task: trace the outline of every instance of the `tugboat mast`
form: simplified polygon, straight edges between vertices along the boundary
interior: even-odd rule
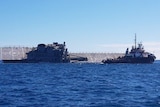
[[[135,50],[136,48],[136,32],[135,34]]]

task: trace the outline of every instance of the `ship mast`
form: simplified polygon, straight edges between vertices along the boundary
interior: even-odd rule
[[[136,48],[136,32],[135,34],[135,50]]]

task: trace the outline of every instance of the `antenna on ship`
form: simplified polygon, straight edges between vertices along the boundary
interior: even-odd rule
[[[136,32],[135,34],[135,50],[136,48]]]

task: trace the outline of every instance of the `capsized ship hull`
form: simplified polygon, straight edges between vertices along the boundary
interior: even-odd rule
[[[3,63],[66,63],[71,61],[65,61],[61,62],[57,61],[41,61],[29,60],[23,59],[25,60],[2,60]]]
[[[26,63],[26,61],[24,60],[2,60],[3,63]]]
[[[23,59],[19,60],[2,60],[3,63],[42,63],[40,62],[44,63],[42,62],[51,63],[66,63],[70,62],[69,54],[68,53],[68,49],[66,47],[65,42],[62,44],[60,44],[56,42],[52,43],[54,44],[47,44],[49,45],[42,44],[38,44],[38,46],[32,49],[30,52],[26,53],[27,57]]]

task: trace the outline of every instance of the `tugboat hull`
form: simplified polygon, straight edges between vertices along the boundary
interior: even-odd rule
[[[151,57],[148,57],[144,58],[129,58],[115,59],[111,59],[103,60],[102,63],[109,63],[107,64],[116,63],[153,63],[155,59]]]

